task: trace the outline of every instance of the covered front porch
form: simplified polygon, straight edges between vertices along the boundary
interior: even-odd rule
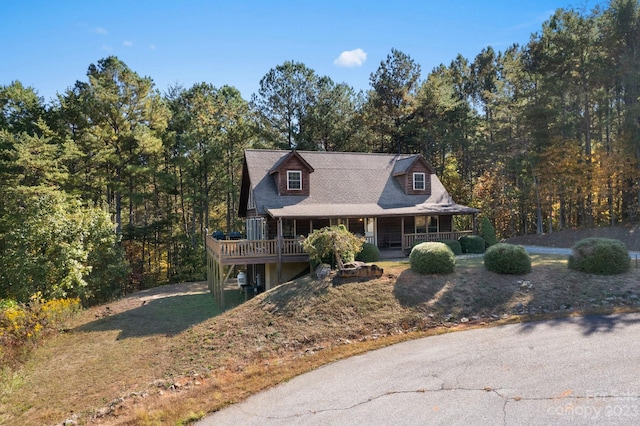
[[[382,217],[306,218],[275,218],[251,217],[246,219],[245,234],[239,239],[208,239],[207,246],[212,255],[226,265],[239,262],[262,263],[283,263],[304,261],[308,259],[302,248],[301,240],[312,232],[330,226],[343,225],[352,233],[365,239],[366,243],[375,244],[380,250],[391,249],[408,251],[417,243],[431,241],[456,240],[463,236],[475,234],[476,225],[475,216],[468,215],[462,220],[454,220],[454,215],[423,215]],[[460,226],[464,229],[453,229]]]

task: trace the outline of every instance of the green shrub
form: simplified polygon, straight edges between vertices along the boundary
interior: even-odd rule
[[[498,243],[488,248],[484,256],[484,263],[487,270],[502,274],[523,274],[531,272],[531,259],[523,246],[504,243]]]
[[[462,247],[459,241],[457,240],[443,240],[441,242],[447,245],[452,251],[456,256],[462,254]]]
[[[362,250],[356,255],[355,260],[369,263],[371,262],[375,262],[379,261],[379,253],[380,255],[379,249],[376,245],[369,243],[365,242],[362,247]]]
[[[123,246],[114,232],[114,227],[108,211],[98,207],[84,204],[80,199],[61,191],[54,191],[39,187],[17,187],[5,191],[0,209],[0,296],[27,304],[31,295],[40,293],[45,300],[79,297],[87,305],[119,296],[127,282],[129,267],[124,255]]]
[[[621,241],[613,239],[592,237],[580,240],[572,247],[572,253],[569,258],[568,268],[592,274],[603,275],[611,275],[625,272],[629,270],[630,266],[630,260],[628,251],[626,247]]]
[[[481,237],[477,235],[466,235],[459,238],[459,242],[460,242],[463,253],[474,253],[479,254],[485,252],[485,240]]]
[[[480,230],[479,234],[485,241],[487,248],[492,246],[498,243],[494,227],[486,216],[484,216],[481,221]]]
[[[455,257],[453,252],[446,244],[438,242],[425,242],[415,246],[410,253],[409,259],[412,270],[421,274],[436,273],[450,273],[454,271],[455,263]]]

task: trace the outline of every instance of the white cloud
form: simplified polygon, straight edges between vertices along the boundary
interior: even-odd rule
[[[107,52],[112,52],[112,46],[108,45],[102,45],[101,49]]]
[[[156,48],[157,47],[153,44],[150,44],[149,47],[150,50],[155,50]]]
[[[107,35],[108,33],[106,29],[101,27],[96,27],[91,30],[94,33],[102,35]]]
[[[362,65],[366,61],[367,57],[367,53],[362,50],[363,49],[358,48],[350,51],[344,51],[340,54],[338,58],[333,61],[334,65],[342,67],[357,67]]]
[[[133,42],[128,40],[126,40],[122,42],[125,47],[129,47],[133,46]]]

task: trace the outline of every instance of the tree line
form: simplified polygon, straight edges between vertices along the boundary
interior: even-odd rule
[[[246,101],[233,86],[216,87],[204,82],[188,88],[176,85],[161,94],[151,78],[139,75],[116,57],[107,57],[88,67],[87,75],[46,104],[35,89],[16,81],[0,88],[0,278],[0,296],[23,298],[30,293],[83,295],[90,302],[159,283],[203,278],[205,232],[240,230],[243,225],[236,217],[243,150],[255,148],[402,153],[420,153],[429,160],[456,201],[477,207],[492,221],[499,237],[636,221],[640,210],[640,12],[638,0],[615,0],[595,9],[558,9],[523,46],[515,44],[500,52],[488,46],[470,60],[460,55],[422,76],[421,67],[408,54],[394,48],[370,76],[370,89],[359,92],[292,60],[272,68],[260,79],[259,90]]]

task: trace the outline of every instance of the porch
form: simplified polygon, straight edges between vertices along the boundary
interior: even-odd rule
[[[409,251],[415,244],[425,242],[435,242],[447,240],[458,240],[460,237],[473,234],[473,231],[469,230],[465,231],[452,231],[446,232],[424,233],[403,234],[402,239],[402,250]]]
[[[207,235],[206,242],[208,256],[214,257],[219,264],[224,265],[270,264],[308,262],[308,254],[304,252],[299,239],[243,240],[219,240]],[[383,243],[378,245],[380,249],[390,253],[396,251],[405,253],[418,243],[432,241],[456,240],[465,235],[472,235],[474,231],[468,230],[466,231],[457,231],[403,234],[386,236],[382,239]],[[375,244],[375,237],[364,237],[366,242]]]

